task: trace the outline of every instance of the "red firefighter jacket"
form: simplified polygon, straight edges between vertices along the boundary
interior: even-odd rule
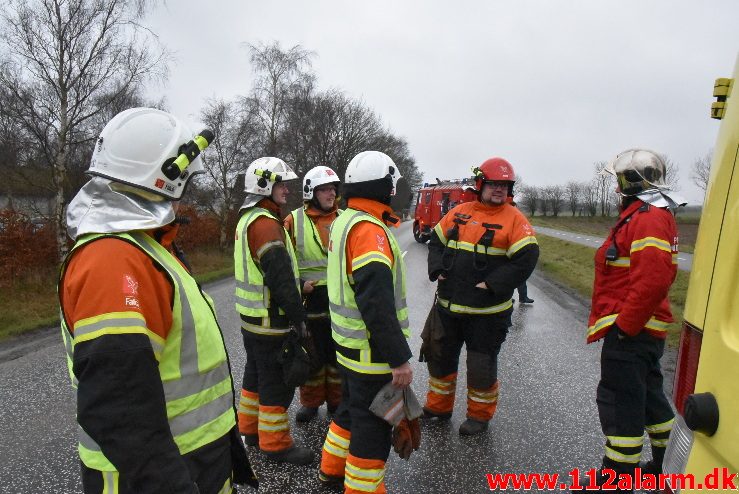
[[[673,321],[668,298],[668,291],[676,276],[677,268],[678,238],[676,224],[672,213],[667,209],[651,206],[637,199],[621,213],[616,224],[602,246],[597,251],[595,257],[595,276],[587,340],[588,344],[604,337],[614,323],[629,336],[635,336],[643,330],[655,337],[665,339],[667,324]]]

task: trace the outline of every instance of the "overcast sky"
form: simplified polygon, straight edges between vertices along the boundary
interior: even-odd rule
[[[469,1],[411,0],[211,1],[171,0],[148,16],[147,23],[175,57],[164,92],[170,109],[198,126],[197,115],[207,97],[229,98],[249,93],[253,79],[246,43],[279,41],[284,49],[298,44],[317,53],[313,65],[320,89],[339,88],[373,108],[395,133],[405,137],[425,179],[465,177],[473,166],[495,155],[507,158],[528,184],[545,185],[592,178],[593,162],[605,160],[630,147],[647,147],[668,155],[680,168],[682,194],[694,204],[702,201],[702,193],[689,180],[690,165],[713,146],[720,122],[709,118],[714,79],[731,76],[739,49],[739,0],[484,0]]]

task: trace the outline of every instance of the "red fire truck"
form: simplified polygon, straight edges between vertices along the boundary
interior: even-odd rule
[[[438,184],[425,184],[419,191],[417,196],[413,229],[414,239],[420,243],[426,243],[430,238],[431,231],[444,215],[458,204],[471,201],[476,199],[476,195],[473,189],[474,184],[472,179],[465,178],[456,180],[437,180]]]

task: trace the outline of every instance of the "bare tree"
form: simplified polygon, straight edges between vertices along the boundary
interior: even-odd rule
[[[605,160],[594,163],[595,176],[594,179],[597,192],[597,198],[600,209],[601,216],[606,216],[610,215],[612,204],[612,196],[615,189],[615,179],[611,174],[603,172],[606,165]]]
[[[529,212],[530,216],[535,216],[538,210],[539,203],[540,199],[540,191],[538,187],[531,185],[525,185],[519,189],[522,191],[522,198],[521,203]]]
[[[296,45],[285,51],[276,40],[269,44],[249,45],[251,52],[251,61],[253,65],[253,69],[257,76],[253,90],[253,96],[258,108],[258,114],[262,124],[265,138],[263,153],[270,156],[277,156],[279,135],[283,128],[288,103],[292,95],[306,85],[312,85],[314,77],[311,71],[311,59],[315,53],[303,49],[300,45]]]
[[[597,215],[600,181],[598,175],[588,182],[584,184],[583,193],[583,199],[586,212],[591,217]]]
[[[577,212],[583,192],[583,184],[579,182],[573,181],[569,181],[565,186],[565,197],[573,217]]]
[[[91,129],[91,122],[107,105],[154,75],[164,75],[166,53],[162,50],[155,51],[156,42],[138,24],[145,11],[145,0],[9,0],[5,8],[1,38],[7,58],[0,69],[0,86],[10,93],[12,105],[5,109],[33,138],[51,168],[55,193],[55,220],[57,232],[58,253],[62,257],[66,252],[66,238],[64,224],[65,190],[71,147],[91,141],[98,129]]]
[[[669,156],[665,154],[660,154],[661,157],[665,163],[666,166],[665,181],[669,188],[676,191],[680,189],[679,180],[679,166],[669,158]]]
[[[202,155],[207,178],[208,192],[208,201],[198,201],[218,218],[220,228],[219,245],[222,250],[231,244],[228,232],[229,221],[234,211],[239,194],[235,187],[239,173],[243,173],[249,157],[258,153],[259,142],[257,130],[258,126],[256,110],[249,100],[238,102],[231,102],[220,99],[209,99],[201,112],[200,118],[206,126],[214,132],[215,139]]]
[[[543,200],[546,205],[542,207],[544,211],[550,211],[554,217],[558,216],[562,208],[565,194],[565,189],[560,185],[550,185],[543,188]]]
[[[713,154],[713,150],[711,149],[702,157],[697,158],[694,162],[691,168],[691,179],[696,185],[704,191],[706,191],[710,175],[710,170]]]

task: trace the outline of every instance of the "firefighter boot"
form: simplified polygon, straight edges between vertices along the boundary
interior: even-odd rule
[[[647,462],[641,462],[639,465],[642,471],[642,474],[658,475],[662,473],[662,466],[666,448],[664,447],[658,447],[652,446],[652,459]]]
[[[274,452],[264,451],[265,455],[274,461],[282,463],[287,463],[297,465],[307,465],[313,461],[314,455],[310,449],[293,445],[293,446],[285,450]]]
[[[309,422],[316,417],[318,410],[319,409],[315,407],[311,407],[301,406],[301,407],[296,414],[295,421],[303,423]]]
[[[489,422],[485,421],[482,421],[470,418],[468,418],[459,426],[459,434],[461,435],[470,436],[480,434],[484,432],[488,429]]]
[[[634,473],[635,464],[617,462],[608,458],[604,458],[602,465],[595,473],[595,477],[593,480],[588,476],[581,477],[579,482],[584,492],[600,492],[625,493],[633,493],[633,487],[635,482]],[[632,489],[617,489],[619,481],[624,474],[631,476],[632,480],[631,484]]]

